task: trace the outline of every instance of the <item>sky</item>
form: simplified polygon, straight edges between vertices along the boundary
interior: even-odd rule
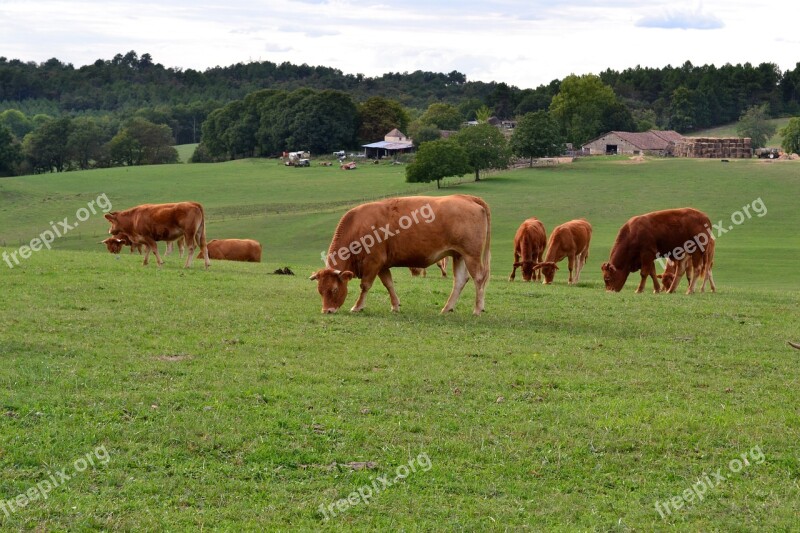
[[[795,68],[800,59],[800,3],[782,0],[761,4],[743,0],[707,1],[574,0],[568,3],[550,0],[462,0],[458,1],[416,0],[393,1],[383,0],[136,0],[0,0],[0,57],[40,63],[54,57],[78,67],[133,50],[140,54],[149,53],[155,62],[168,67],[197,70],[256,61],[287,62],[337,68],[347,74],[363,74],[372,78],[388,72],[424,71],[443,72],[460,71],[471,81],[502,82],[522,88],[533,88],[570,75],[597,74],[609,68],[620,71],[628,68],[678,66],[690,60],[694,65],[772,62],[783,71]]]

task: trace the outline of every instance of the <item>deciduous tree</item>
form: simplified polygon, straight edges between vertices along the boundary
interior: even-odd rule
[[[765,147],[768,139],[774,135],[777,129],[775,125],[769,122],[768,111],[768,106],[765,104],[757,106],[753,106],[746,110],[741,116],[737,124],[737,136],[751,138],[751,144],[753,148],[758,148]]]
[[[423,143],[416,154],[414,161],[406,167],[406,182],[425,182],[436,181],[438,189],[440,185],[440,180],[452,176],[461,176],[471,171],[467,156],[463,146],[451,139],[440,139]]]
[[[518,156],[530,158],[531,166],[534,158],[554,156],[562,154],[564,149],[564,139],[561,134],[558,122],[545,111],[539,111],[531,113],[527,113],[518,121],[510,142],[511,151]]]
[[[505,136],[495,127],[489,124],[477,124],[479,125],[466,127],[452,137],[465,149],[469,166],[475,175],[475,181],[480,181],[480,171],[494,168],[507,168],[510,157],[510,152]]]

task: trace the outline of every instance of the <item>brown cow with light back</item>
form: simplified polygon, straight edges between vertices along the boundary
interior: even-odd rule
[[[512,272],[509,277],[509,281],[514,281],[517,268],[521,267],[524,281],[538,280],[541,278],[539,269],[534,269],[534,265],[542,261],[547,240],[546,233],[544,226],[536,217],[532,217],[522,222],[517,231],[514,238],[514,260]]]
[[[705,251],[711,241],[711,221],[705,213],[692,208],[681,208],[657,211],[630,218],[620,229],[610,253],[609,261],[602,264],[601,268],[607,291],[618,292],[622,289],[630,273],[641,269],[641,279],[636,292],[642,293],[648,276],[652,278],[655,292],[661,292],[654,263],[658,257],[672,258],[677,261],[683,260],[685,256],[690,256],[693,272],[701,272]],[[686,294],[693,293],[698,276],[693,276]]]
[[[173,241],[185,236],[188,252],[185,268],[189,268],[193,260],[195,247],[199,246],[203,255],[206,269],[210,265],[206,240],[204,212],[201,204],[194,202],[181,202],[162,204],[145,204],[122,211],[114,211],[105,214],[105,218],[111,223],[109,234],[116,236],[123,233],[135,244],[143,244],[147,247],[142,265],[147,265],[151,251],[155,254],[158,266],[164,264],[158,251],[157,241]]]
[[[354,278],[360,278],[361,293],[351,311],[356,312],[364,309],[366,296],[376,277],[380,278],[390,295],[392,310],[398,312],[400,303],[393,286],[390,267],[425,268],[445,257],[453,257],[454,287],[441,313],[452,311],[470,275],[476,283],[476,298],[473,313],[478,316],[484,309],[484,291],[490,275],[490,209],[482,199],[467,195],[454,195],[442,197],[400,197],[363,204],[348,211],[338,223],[325,260],[326,267],[314,273],[309,279],[317,281],[317,288],[322,298],[322,313],[334,313],[343,305],[347,296],[347,283]]]
[[[580,274],[588,258],[592,232],[592,227],[589,222],[582,218],[569,221],[556,227],[550,236],[544,261],[533,266],[535,270],[540,268],[544,277],[543,284],[551,284],[558,269],[557,263],[567,256],[569,273],[568,283],[573,284],[579,282]]]
[[[219,260],[225,260],[247,262],[261,262],[262,250],[261,244],[257,241],[250,239],[214,239],[208,242],[208,255],[210,259]],[[197,256],[198,260],[202,254]]]

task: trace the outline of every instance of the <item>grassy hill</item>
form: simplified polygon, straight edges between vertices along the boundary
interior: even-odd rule
[[[737,123],[732,123],[726,125],[699,131],[688,134],[695,137],[737,137]],[[782,138],[779,133],[781,129],[785,127],[791,118],[784,117],[770,120],[768,121],[776,126],[776,133],[767,140],[766,147],[781,147]]]
[[[468,181],[444,189],[403,183],[403,167],[370,164],[351,172],[326,167],[286,168],[271,160],[121,169],[0,180],[0,251],[10,252],[104,193],[116,210],[140,203],[193,199],[206,204],[209,237],[254,237],[265,245],[265,264],[217,263],[184,271],[173,255],[162,269],[140,266],[140,256],[111,256],[98,245],[108,226],[99,213],[11,270],[0,262],[0,501],[12,501],[51,478],[59,483],[46,495],[0,515],[2,528],[58,530],[319,530],[484,530],[791,530],[799,513],[800,440],[795,388],[800,354],[784,344],[798,335],[798,162],[650,160],[640,163],[622,157],[584,159],[572,165],[498,173],[479,183]],[[403,268],[393,272],[402,312],[392,315],[385,290],[376,284],[362,314],[321,315],[315,285],[306,279],[326,247],[338,218],[354,203],[387,195],[477,193],[492,206],[493,278],[487,289],[487,313],[471,317],[471,283],[453,315],[438,316],[452,283],[435,275],[414,280]],[[633,295],[635,274],[621,294],[604,293],[599,271],[619,226],[635,213],[693,204],[730,229],[717,240],[717,294]],[[548,231],[565,220],[584,215],[595,227],[591,256],[579,286],[568,287],[563,267],[552,286],[508,282],[513,234],[520,220],[533,214],[543,220]],[[289,264],[298,276],[276,276],[271,270]],[[767,212],[759,218],[751,206],[759,197]],[[753,216],[734,224],[746,204]]]

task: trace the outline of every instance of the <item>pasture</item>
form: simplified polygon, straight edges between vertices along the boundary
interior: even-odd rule
[[[208,238],[255,238],[264,245],[264,264],[214,262],[208,272],[197,262],[187,271],[173,254],[162,269],[142,267],[139,255],[111,256],[99,243],[109,226],[99,212],[12,269],[0,262],[0,506],[1,528],[56,530],[319,530],[716,530],[791,529],[800,510],[800,417],[796,397],[800,353],[785,344],[799,338],[797,281],[800,165],[794,161],[632,160],[621,157],[584,159],[572,165],[494,173],[478,184],[468,179],[438,191],[434,185],[404,183],[402,166],[366,165],[349,172],[327,167],[287,168],[269,160],[114,169],[0,180],[0,250],[8,254],[104,193],[116,210],[147,202],[194,200],[205,204]],[[453,315],[439,316],[451,284],[429,268],[427,279],[412,278],[406,269],[393,270],[401,313],[391,314],[386,290],[376,282],[362,314],[320,315],[320,298],[307,275],[319,266],[339,217],[350,207],[365,200],[403,194],[463,193],[484,197],[492,210],[492,275],[483,316],[472,317],[473,284],[468,284]],[[639,273],[632,274],[622,294],[604,292],[599,266],[606,259],[618,228],[633,214],[689,205],[705,211],[728,231],[718,237],[714,272],[718,294],[633,294]],[[552,286],[508,281],[515,227],[534,214],[548,229],[582,215],[594,225],[591,253],[579,285],[567,287],[565,261]],[[69,476],[42,496],[34,488],[59,470]],[[102,446],[105,460],[83,469],[80,460]],[[766,209],[736,222],[758,198]],[[298,276],[271,275],[271,271],[289,265]]]

